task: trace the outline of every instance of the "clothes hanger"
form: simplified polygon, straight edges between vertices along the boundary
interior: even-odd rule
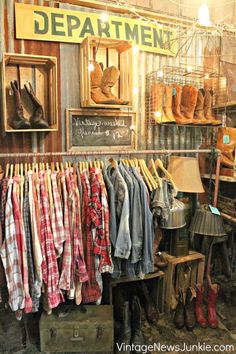
[[[157,170],[158,166],[163,172],[165,176],[171,183],[176,190],[177,190],[177,188],[174,182],[171,174],[167,171],[163,165],[162,161],[159,159],[158,158],[155,162],[155,166]]]
[[[157,183],[154,179],[148,168],[144,159],[141,159],[141,162],[142,164],[146,175],[149,180],[150,183],[153,188],[154,189],[158,188],[158,184]]]
[[[10,179],[12,179],[13,175],[14,166],[15,165],[11,164],[10,169]]]
[[[155,164],[153,159],[152,158],[149,162],[149,167],[148,165],[149,170],[151,173],[154,178],[155,176],[155,178],[157,182],[160,187],[162,186],[162,181],[160,177],[157,172],[156,167],[155,169]]]
[[[6,165],[5,177],[7,178],[9,173],[10,164],[8,162]]]
[[[56,162],[56,171],[59,172],[60,171],[59,162]]]
[[[145,171],[142,160],[140,160],[142,159],[138,160],[138,166],[140,167],[140,171],[142,176],[148,187],[151,192],[153,189],[152,185],[150,183],[148,176],[146,175],[146,171]]]
[[[55,170],[55,164],[52,160],[51,165],[51,171],[54,172]]]
[[[117,168],[118,167],[118,163],[117,162],[114,158],[110,158],[109,161],[110,162],[112,167]]]
[[[24,173],[26,177],[28,170],[28,166],[26,162],[24,165]]]

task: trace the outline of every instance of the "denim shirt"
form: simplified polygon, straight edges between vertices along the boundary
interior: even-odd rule
[[[113,169],[110,165],[107,170],[107,174],[110,180],[113,185],[115,194],[116,219],[117,223],[117,238],[116,240],[114,256],[124,259],[128,259],[130,255],[131,249],[131,239],[129,225],[129,216],[130,212],[129,197],[128,189],[126,184],[122,176],[119,171],[118,167],[114,168]]]
[[[154,237],[153,220],[153,216],[150,210],[149,203],[149,195],[145,184],[142,178],[138,172],[135,168],[130,168],[133,174],[139,183],[140,189],[141,195],[140,193],[141,198],[142,208],[143,233],[143,235],[142,259],[140,263],[140,272],[139,276],[141,277],[145,274],[147,274],[153,270],[153,245]]]

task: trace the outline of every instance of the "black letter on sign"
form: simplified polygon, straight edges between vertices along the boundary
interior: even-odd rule
[[[116,37],[118,40],[120,37],[120,30],[119,26],[123,25],[122,24],[122,22],[116,21],[110,21],[112,22],[110,23],[115,25]]]
[[[139,44],[138,25],[136,23],[134,26],[132,31],[128,23],[125,23],[125,30],[126,40],[135,40],[136,44]]]
[[[65,16],[62,14],[52,13],[52,20],[51,18],[52,24],[52,34],[54,35],[65,36],[65,32],[63,31],[61,31],[57,30],[57,27],[63,27],[64,25],[64,24],[62,21],[61,23],[56,21],[58,17],[59,20],[59,18],[63,18]]]
[[[68,32],[68,36],[72,36],[72,33],[74,29],[79,28],[80,24],[80,22],[79,18],[75,16],[67,15],[67,22]],[[73,22],[75,23],[72,23]]]
[[[146,41],[146,39],[151,39],[151,34],[149,33],[144,33],[147,31],[151,31],[151,28],[147,26],[141,26],[141,39],[142,45],[151,46],[152,46],[152,43]]]
[[[48,30],[49,27],[47,14],[43,13],[45,12],[39,11],[34,11],[34,13],[43,17],[44,23],[44,27],[40,29],[39,23],[38,20],[35,20],[34,23],[34,33],[37,34],[45,34],[49,31]]]
[[[163,48],[163,34],[162,36],[163,32],[161,28],[159,31],[159,35],[156,29],[154,27],[153,32],[153,37],[154,47],[157,47],[155,48],[160,47],[162,50]]]
[[[165,49],[169,49],[170,51],[171,47],[171,41],[170,43],[172,33],[171,31],[165,30],[164,33],[165,35],[166,33],[167,41],[164,41],[168,43],[165,43]]]
[[[98,28],[98,35],[101,36],[102,36],[102,33],[104,33],[106,37],[110,37],[109,29],[110,27],[108,22],[102,22],[102,20],[100,19],[97,20]]]
[[[84,23],[82,30],[80,34],[80,37],[83,38],[86,33],[91,34],[89,35],[94,35],[94,32],[90,18],[87,17]]]

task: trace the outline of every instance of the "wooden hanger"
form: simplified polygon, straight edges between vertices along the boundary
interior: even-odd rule
[[[10,165],[8,162],[6,165],[5,177],[8,177]]]
[[[56,171],[59,172],[60,171],[59,162],[56,162]]]
[[[26,162],[24,165],[24,173],[26,177],[28,170],[28,166]]]
[[[151,192],[153,189],[152,185],[150,183],[148,176],[146,174],[145,168],[144,168],[142,160],[140,160],[142,159],[138,160],[138,166],[139,164],[141,174],[148,187]]]
[[[157,172],[156,167],[155,169],[155,164],[153,159],[152,158],[149,162],[149,167],[148,165],[149,170],[156,180],[159,186],[161,187],[162,185],[162,181],[160,177]]]
[[[146,164],[145,160],[142,159],[142,163],[145,170],[145,172],[149,180],[151,185],[153,188],[154,189],[158,188],[158,185],[154,178],[150,172]]]
[[[62,161],[60,164],[60,168],[63,173],[64,171],[64,166]]]
[[[177,188],[174,182],[171,174],[167,171],[163,165],[162,161],[159,159],[158,158],[155,162],[155,166],[157,170],[158,166],[163,172],[165,176],[171,183],[176,190],[177,190]]]
[[[54,172],[55,170],[55,164],[52,160],[51,165],[51,171]]]
[[[24,172],[23,163],[21,163],[20,166],[20,176],[23,177],[24,177]]]
[[[10,169],[10,179],[12,179],[13,175],[14,166],[15,165],[11,164]]]
[[[114,158],[110,158],[109,161],[110,162],[112,167],[117,168],[118,167],[118,163],[117,162]]]

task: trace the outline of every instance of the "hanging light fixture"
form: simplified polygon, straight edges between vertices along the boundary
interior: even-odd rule
[[[211,25],[210,17],[209,13],[209,9],[207,5],[206,0],[204,0],[201,6],[199,7],[198,12],[198,21],[201,26],[210,27]]]

